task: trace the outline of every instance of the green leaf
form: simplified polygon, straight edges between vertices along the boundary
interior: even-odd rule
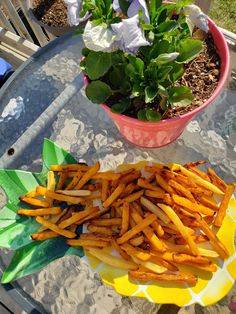
[[[82,248],[78,249],[71,248],[66,244],[66,240],[62,237],[56,238],[44,241],[35,241],[20,249],[16,251],[10,263],[4,272],[2,277],[1,282],[5,284],[30,274],[37,272],[47,265],[51,262],[57,259],[66,255],[74,254],[81,257],[84,255]]]
[[[165,87],[159,84],[158,87],[158,94],[162,97],[168,97],[169,93],[168,95],[168,92]]]
[[[178,28],[179,26],[178,22],[177,22],[173,20],[169,20],[171,21],[166,21],[160,24],[156,29],[157,32],[162,33],[170,32]]]
[[[151,109],[147,109],[146,112],[146,116],[148,121],[153,122],[157,122],[161,120],[161,114],[158,112]]]
[[[200,40],[188,39],[184,39],[180,41],[177,48],[177,52],[181,53],[180,54],[177,59],[177,62],[182,63],[187,63],[189,62],[199,55],[203,48],[203,44]]]
[[[184,68],[182,64],[179,64],[175,62],[173,64],[173,69],[170,73],[169,75],[171,80],[173,83],[180,79],[184,73]]]
[[[155,44],[153,46],[150,52],[150,59],[153,59],[157,57],[161,54],[166,53],[168,52],[169,46],[170,45],[168,41],[166,40],[161,40],[163,41],[159,41]]]
[[[142,28],[144,31],[149,30],[153,30],[154,26],[150,24],[142,24],[142,26],[141,24]]]
[[[110,97],[112,93],[110,86],[105,83],[101,81],[93,81],[87,86],[85,91],[86,95],[93,103],[100,104],[106,101],[108,97]]]
[[[147,117],[146,116],[146,109],[142,109],[140,110],[139,110],[137,115],[138,119],[144,121],[148,121]]]
[[[162,53],[164,54],[160,54],[157,58],[152,60],[152,62],[154,62],[158,64],[158,65],[162,65],[172,62],[177,58],[178,54],[172,53]]]
[[[171,66],[162,66],[158,71],[157,76],[157,80],[161,82],[165,81],[169,73],[172,71],[173,67]]]
[[[172,87],[169,92],[169,102],[170,102],[172,106],[184,107],[190,105],[194,99],[191,89],[185,86],[174,86],[176,87]]]
[[[120,101],[120,102],[113,105],[112,104],[111,110],[112,112],[117,113],[122,113],[129,109],[131,103],[130,99],[124,99]]]
[[[145,89],[145,103],[151,103],[157,95],[158,93],[158,89],[155,87],[151,86],[147,86]]]
[[[119,4],[121,9],[123,13],[123,14],[127,16],[127,12],[130,5],[130,3],[128,1],[124,0],[119,0]]]
[[[86,72],[88,76],[91,80],[96,80],[106,74],[110,68],[112,64],[112,58],[110,53],[106,53],[100,52],[90,51],[90,52],[86,58]]]
[[[81,54],[85,57],[87,57],[90,52],[90,49],[89,49],[85,47],[84,47],[81,52]]]

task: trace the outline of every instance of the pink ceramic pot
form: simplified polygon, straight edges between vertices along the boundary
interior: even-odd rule
[[[111,112],[110,108],[105,104],[100,104],[113,121],[121,134],[130,142],[138,146],[149,148],[156,148],[164,146],[176,140],[182,133],[187,125],[193,118],[197,114],[212,102],[219,94],[223,87],[228,75],[230,58],[228,46],[223,34],[212,20],[209,19],[209,27],[219,54],[221,61],[220,78],[218,86],[210,98],[203,104],[194,110],[179,117],[158,121],[160,122],[147,122],[128,117],[124,115]]]

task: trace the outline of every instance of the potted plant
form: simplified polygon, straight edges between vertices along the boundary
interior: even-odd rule
[[[83,34],[85,47],[82,52],[83,56],[81,67],[85,74],[86,90],[87,97],[94,103],[101,104],[108,114],[113,120],[121,134],[129,141],[139,146],[146,147],[160,147],[170,143],[180,136],[186,126],[196,114],[212,102],[220,92],[227,77],[229,66],[229,51],[223,35],[214,23],[197,6],[193,5],[191,0],[180,0],[175,3],[164,3],[160,0],[94,0],[77,0],[77,11],[69,10],[69,16],[73,17],[76,26],[81,20],[88,19]]]
[[[67,10],[68,4],[63,0],[27,0],[27,7],[29,15],[32,21],[44,28],[52,34],[56,36],[59,36],[76,28],[70,26],[70,22],[67,15],[68,9]]]

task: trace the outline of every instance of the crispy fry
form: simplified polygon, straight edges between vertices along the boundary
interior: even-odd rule
[[[129,219],[130,212],[129,203],[125,202],[124,203],[122,209],[122,222],[121,226],[120,235],[121,236],[128,231],[129,225],[130,220]]]
[[[38,216],[37,218],[36,216],[36,221],[42,225],[43,225],[49,229],[65,237],[70,238],[75,238],[77,236],[76,233],[72,232],[68,230],[64,230],[59,227],[53,223],[42,218],[43,217]]]
[[[211,263],[208,265],[202,265],[189,263],[186,265],[191,266],[195,268],[197,268],[204,271],[211,272],[216,272],[217,270],[217,266],[215,264]]]
[[[143,197],[141,197],[141,204],[150,211],[152,212],[160,218],[164,223],[168,224],[170,221],[170,220],[166,214],[150,201],[147,199]]]
[[[178,216],[171,207],[168,206],[163,204],[158,204],[158,205],[165,213],[178,229],[181,234],[183,237],[187,242],[190,248],[192,253],[195,255],[199,254],[199,251],[196,245],[193,241],[187,230]]]
[[[158,265],[158,263],[153,263],[152,261],[148,260],[149,261],[144,261],[139,259],[134,256],[132,256],[133,261],[137,264],[142,266],[142,268],[146,271],[151,271],[158,274],[163,273],[168,270],[167,268],[162,266],[163,265]]]
[[[170,186],[168,184],[163,178],[160,174],[156,173],[156,181],[159,186],[168,193],[173,194],[175,192],[173,188]]]
[[[155,191],[161,193],[166,192],[163,189],[154,185],[150,184],[148,180],[143,178],[139,178],[137,183],[139,186],[148,190]]]
[[[119,182],[120,183],[128,184],[129,183],[139,178],[141,175],[140,171],[136,170],[130,173],[120,177]]]
[[[79,169],[72,178],[71,182],[66,186],[66,190],[73,190],[78,183],[81,178],[83,174]],[[69,177],[69,175],[66,176]]]
[[[196,202],[192,194],[187,189],[177,182],[171,179],[171,180],[168,181],[168,184],[172,187],[177,191],[179,192],[188,199],[192,202],[194,203]]]
[[[221,203],[218,211],[215,218],[214,223],[215,226],[220,227],[222,224],[224,218],[226,214],[226,211],[228,207],[229,202],[234,192],[235,186],[234,188],[234,184],[232,184],[227,187],[225,194]]]
[[[70,217],[64,220],[59,224],[59,228],[64,229],[73,224],[81,220],[89,215],[94,213],[98,211],[98,207],[94,207],[76,213]]]
[[[65,195],[64,195],[50,191],[43,187],[39,186],[37,187],[37,191],[40,195],[44,196],[49,197],[56,200],[61,201],[67,202],[73,204],[78,204],[83,202],[83,199],[80,197],[73,197]],[[42,205],[41,207],[43,207]]]
[[[134,247],[131,245],[127,243],[125,243],[121,245],[121,248],[126,251],[126,253],[132,257],[132,258],[135,257],[139,259],[139,260],[146,261],[151,257],[150,253],[144,251],[144,250]]]
[[[164,231],[162,227],[159,223],[158,221],[154,221],[152,224],[152,227],[158,236],[161,237],[164,235]]]
[[[196,285],[197,281],[197,277],[193,275],[189,274],[185,274],[181,273],[177,274],[160,274],[149,272],[151,273],[146,272],[136,271],[129,271],[128,273],[130,278],[143,282],[150,282],[148,281],[155,282],[162,282],[181,283],[187,283],[192,285]]]
[[[182,173],[188,177],[189,177],[194,180],[194,182],[203,187],[217,194],[221,195],[224,193],[221,190],[211,183],[203,179],[194,173],[181,166],[180,165],[180,169]]]
[[[148,226],[142,230],[143,232],[150,242],[155,248],[157,250],[161,252],[164,252],[166,249],[166,247],[161,240],[159,240],[157,236],[155,234],[153,230]],[[141,216],[140,216],[136,210],[132,209],[131,214],[132,217],[136,224],[138,224],[142,222],[143,220]]]
[[[86,171],[90,169],[91,167],[88,166],[84,164],[64,164],[60,165],[51,165],[51,170],[54,171],[58,172],[65,171],[78,171],[78,170],[82,171]]]
[[[185,168],[196,167],[201,165],[206,164],[206,161],[205,161],[199,160],[201,161],[189,162],[184,165]]]
[[[91,191],[87,190],[57,190],[54,192],[61,194],[69,196],[84,197],[90,196],[92,193]]]
[[[95,207],[98,209],[98,211],[96,211],[93,213],[85,217],[79,221],[76,222],[76,224],[82,224],[84,222],[90,220],[88,219],[92,219],[97,218],[101,216],[109,210],[110,209],[104,209],[99,211],[99,209],[99,207]]]
[[[148,261],[153,262],[160,265],[164,267],[168,270],[173,271],[178,271],[178,267],[172,263],[160,258],[156,256],[151,256],[150,260]]]
[[[26,203],[33,206],[46,208],[50,207],[49,203],[45,201],[34,198],[22,196],[20,196],[19,199],[25,203]]]
[[[136,235],[140,232],[142,231],[154,221],[157,219],[155,215],[153,214],[149,214],[145,219],[140,222],[134,227],[128,231],[119,238],[117,239],[117,243],[120,244],[122,244],[126,242],[130,239]]]
[[[106,180],[110,181],[119,180],[119,179],[121,176],[121,174],[113,172],[114,171],[109,171],[105,172],[97,172],[93,177],[92,175],[91,179],[96,180]]]
[[[144,241],[144,236],[140,235],[142,236],[138,236],[129,240],[129,243],[134,246],[138,246],[142,244]]]
[[[223,192],[225,193],[228,185],[218,176],[212,168],[208,168],[208,175],[210,178],[212,183],[216,186]]]
[[[109,181],[107,180],[103,180],[102,183],[101,198],[102,202],[106,202],[105,201],[108,197],[108,193]]]
[[[144,213],[140,204],[138,203],[140,202],[135,201],[131,203],[131,205],[142,217],[144,214]]]
[[[61,213],[57,215],[52,215],[54,216],[49,217],[48,221],[49,221],[55,224],[60,221],[60,218],[65,215],[65,214],[67,211],[67,209],[63,209]],[[40,233],[48,229],[46,228],[48,227],[42,226],[38,229],[38,233]]]
[[[121,183],[123,184],[119,184],[112,194],[104,201],[106,202],[103,202],[103,207],[107,208],[108,207],[118,198],[123,191],[125,187],[125,184]]]
[[[88,247],[86,246],[93,247],[99,247],[101,248],[109,246],[109,243],[106,241],[98,240],[82,239],[73,239],[71,240],[67,240],[67,244],[73,246],[77,246]]]
[[[122,219],[120,218],[111,218],[105,219],[101,218],[99,219],[91,220],[90,223],[97,226],[106,226],[121,225],[122,221]]]
[[[116,239],[112,238],[111,243],[113,247],[121,256],[122,257],[126,260],[129,260],[130,262],[131,258],[118,244],[117,245]]]
[[[229,255],[229,254],[225,246],[224,245],[213,232],[209,227],[208,225],[200,215],[196,214],[196,218],[200,225],[200,227],[208,238],[209,238],[210,242],[213,247],[219,254],[223,259],[227,258]]]
[[[175,203],[193,212],[201,213],[205,215],[214,215],[214,211],[211,209],[204,206],[200,204],[194,203],[187,199],[176,194],[173,194],[172,197]]]
[[[138,268],[138,267],[134,262],[125,260],[121,258],[117,257],[111,255],[106,253],[102,250],[91,248],[86,248],[86,251],[91,255],[97,258],[101,261],[116,268],[123,269],[130,269],[134,270]]]
[[[197,236],[192,236],[193,241],[196,243],[202,243],[209,242],[209,240],[207,236],[205,235],[199,235]],[[175,241],[175,243],[180,245],[187,244],[186,240],[182,238],[176,238]]]
[[[91,166],[89,170],[85,173],[84,174],[81,178],[77,184],[77,185],[73,188],[78,190],[81,189],[97,172],[99,171],[100,167],[100,163],[98,162],[97,162],[92,166]]]
[[[154,251],[151,251],[151,254],[158,257],[168,261],[171,262],[178,264],[183,264],[185,265],[189,263],[204,265],[206,265],[210,264],[210,260],[207,258],[199,255],[195,256],[184,253],[170,252],[166,252],[162,253]]]
[[[112,235],[113,233],[112,229],[108,227],[95,226],[93,225],[88,225],[88,227],[87,227],[90,232],[92,232],[103,235]]]
[[[59,234],[53,231],[43,231],[43,232],[30,235],[32,236],[30,237],[34,240],[41,241],[46,240],[52,238],[58,237],[59,235]]]
[[[187,170],[189,170],[194,173],[196,174],[203,179],[209,182],[211,182],[211,181],[208,175],[202,171],[195,167],[191,167]]]
[[[145,196],[154,198],[163,199],[165,195],[165,194],[164,190],[163,192],[148,190],[145,190]]]
[[[125,198],[118,200],[117,205],[115,206],[120,206],[123,202],[127,202],[130,203],[135,201],[139,199],[141,199],[139,198],[143,195],[144,191],[145,190],[142,190],[138,191],[125,197]]]
[[[214,201],[207,198],[203,196],[203,197],[200,198],[199,201],[201,204],[217,212],[219,209],[219,207]]]
[[[49,208],[42,208],[30,210],[28,209],[19,209],[18,208],[17,213],[24,216],[37,216],[52,215],[57,215],[61,213],[62,211],[60,207],[53,207]]]
[[[61,172],[59,178],[58,184],[57,185],[57,189],[63,189],[65,182],[65,181],[67,178],[67,171],[63,171],[65,172]]]
[[[55,191],[56,184],[55,175],[54,177],[54,172],[52,171],[48,171],[47,180],[47,189],[51,191]],[[46,197],[46,200],[49,204],[51,208],[53,204],[53,199],[52,199],[48,197],[47,199]]]
[[[76,230],[78,226],[75,224],[71,224],[73,225],[69,226],[69,230],[73,232],[76,232]]]
[[[130,183],[126,186],[124,190],[120,196],[122,198],[123,198],[131,194],[136,190],[139,189],[139,186],[136,184],[132,182],[133,183]]]
[[[36,187],[34,190],[27,192],[24,196],[28,198],[34,198],[38,196],[39,196],[37,192],[36,191]]]
[[[91,240],[95,240],[99,241],[99,240],[108,242],[110,243],[112,239],[112,237],[111,236],[99,235],[91,233],[84,233],[80,234],[80,239]]]

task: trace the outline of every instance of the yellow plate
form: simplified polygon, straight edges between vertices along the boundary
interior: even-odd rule
[[[194,269],[194,273],[198,276],[198,281],[195,287],[190,287],[186,284],[179,284],[155,283],[141,284],[137,281],[130,281],[128,277],[127,271],[120,270],[100,262],[99,260],[86,254],[84,258],[91,267],[91,268],[99,273],[103,282],[113,287],[120,294],[127,296],[133,296],[146,298],[149,301],[154,303],[163,304],[174,303],[179,306],[185,306],[197,303],[201,304],[203,306],[207,306],[215,303],[227,295],[230,290],[233,286],[236,278],[236,257],[234,241],[234,237],[236,226],[236,200],[232,199],[229,204],[226,216],[220,229],[218,230],[217,235],[229,251],[230,256],[227,260],[223,261],[220,258],[217,260],[218,268],[215,273],[208,273]],[[138,169],[142,169],[148,162],[141,162],[137,164],[123,165],[118,167],[118,170],[125,170],[131,167]],[[191,271],[189,267],[181,267],[186,272]]]

